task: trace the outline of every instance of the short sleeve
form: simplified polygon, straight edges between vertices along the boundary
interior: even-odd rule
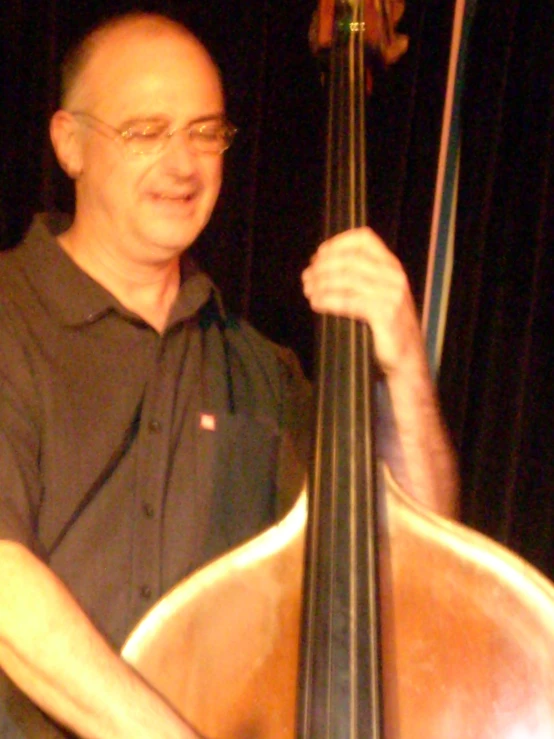
[[[31,400],[34,391],[32,376],[25,354],[14,333],[7,330],[7,319],[5,310],[0,306],[0,420],[0,538],[20,541],[38,554],[35,534],[37,512],[40,500],[41,489],[39,472],[40,444],[36,413],[36,408],[32,408]]]

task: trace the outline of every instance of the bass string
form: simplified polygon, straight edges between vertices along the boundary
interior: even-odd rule
[[[325,736],[333,736],[337,707],[337,674],[343,668],[342,657],[336,658],[334,634],[341,633],[342,605],[347,600],[348,737],[359,738],[362,725],[364,739],[377,739],[380,735],[378,639],[369,636],[369,658],[359,663],[360,643],[366,643],[370,630],[368,624],[375,624],[375,553],[367,551],[368,534],[365,522],[373,509],[373,494],[364,483],[373,477],[364,467],[371,459],[371,439],[367,421],[371,411],[369,373],[371,339],[368,329],[357,321],[324,315],[320,318],[316,433],[310,511],[317,524],[310,527],[307,561],[311,570],[307,580],[305,635],[303,704],[300,708],[303,736],[312,737],[313,714],[317,713],[319,722],[323,708]],[[341,42],[333,45],[330,64],[326,194],[324,226],[325,237],[366,223],[365,106],[365,63],[363,3],[342,3]],[[359,434],[362,438],[363,457],[362,470],[358,481],[358,466],[353,463],[348,471],[346,516],[344,500],[339,500],[343,483],[341,461],[346,441],[351,456],[357,447]],[[332,563],[344,555],[344,530],[348,532],[347,559],[347,597],[343,598],[341,577],[336,568],[320,569],[318,554],[323,546]],[[326,653],[325,700],[313,694],[321,688],[315,664],[315,642],[323,636]],[[325,589],[328,595],[320,601],[320,589]],[[373,727],[368,735],[368,715]],[[317,620],[326,621],[323,630]],[[363,719],[358,715],[363,703]]]

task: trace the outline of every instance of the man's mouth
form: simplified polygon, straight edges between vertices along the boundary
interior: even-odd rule
[[[186,202],[190,202],[196,197],[196,193],[153,193],[152,196],[154,200],[163,201]]]

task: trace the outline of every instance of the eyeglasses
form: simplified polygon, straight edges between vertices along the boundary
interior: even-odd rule
[[[206,120],[194,121],[183,127],[172,127],[165,121],[158,119],[143,119],[130,122],[123,130],[116,128],[88,113],[80,111],[70,112],[75,117],[84,119],[85,124],[95,128],[100,132],[122,141],[126,151],[134,155],[155,155],[160,153],[166,148],[171,137],[178,133],[185,133],[192,149],[198,153],[215,154],[221,154],[230,147],[238,129],[224,118],[217,118]]]

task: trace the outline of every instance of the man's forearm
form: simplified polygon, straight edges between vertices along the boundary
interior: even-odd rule
[[[405,491],[437,513],[451,517],[458,516],[459,494],[459,481],[456,457],[440,412],[434,388],[425,362],[422,358],[388,376],[386,385],[380,388],[379,404],[381,423],[379,429],[380,442],[379,453],[387,463],[394,478]]]
[[[81,737],[95,739],[155,737],[159,739],[191,739],[198,736],[185,723],[109,646],[93,626],[64,586],[50,570],[22,546],[11,542],[0,541],[0,570],[2,574],[2,587],[0,591],[0,667],[40,708]]]

